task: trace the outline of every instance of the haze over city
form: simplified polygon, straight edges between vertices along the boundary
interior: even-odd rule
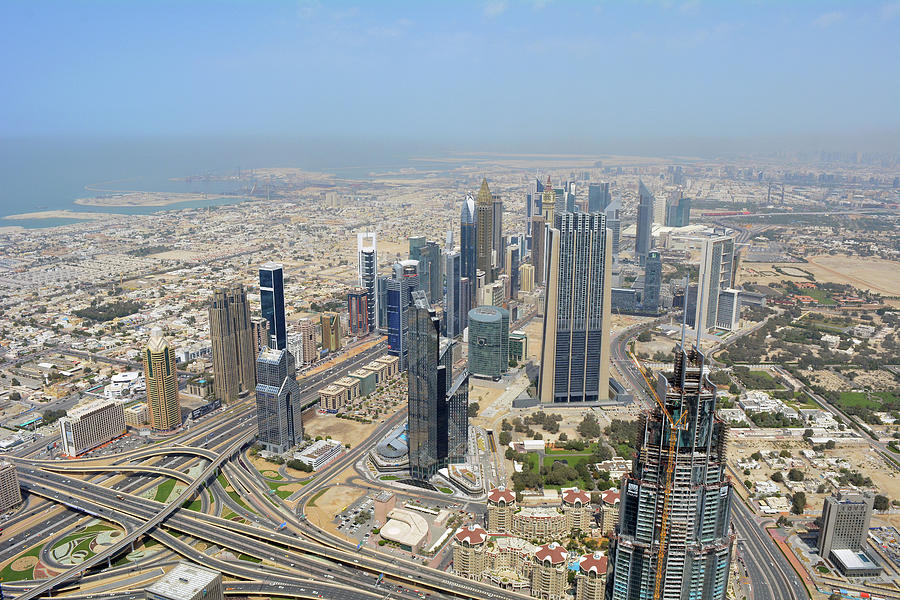
[[[71,2],[6,2],[0,8],[0,182],[0,598],[99,600],[388,599],[567,600],[900,600],[900,94],[897,2],[528,1],[444,2]]]

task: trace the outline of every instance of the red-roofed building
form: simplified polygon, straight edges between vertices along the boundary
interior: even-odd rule
[[[515,494],[501,485],[500,487],[490,490],[487,500],[488,526],[488,530],[492,532],[509,532],[512,527],[512,516],[516,509],[516,503]]]
[[[576,600],[602,600],[604,596],[608,559],[601,550],[590,554],[583,555],[579,561],[579,569],[576,575]]]
[[[566,516],[566,526],[570,532],[577,530],[583,533],[590,533],[592,522],[592,508],[590,502],[590,494],[584,491],[580,490],[576,487],[567,489],[563,491],[562,496],[563,511]]]
[[[480,580],[484,571],[488,568],[488,562],[485,550],[485,543],[488,537],[487,532],[480,526],[472,524],[458,530],[454,536],[453,547],[453,569],[456,574],[475,580]]]
[[[534,562],[532,570],[532,596],[546,600],[564,600],[568,586],[567,579],[567,560],[568,554],[565,548],[556,542],[552,542],[538,548],[534,555]]]
[[[601,499],[598,517],[601,533],[606,534],[614,530],[619,518],[619,513],[620,493],[614,489],[610,489],[601,493]]]

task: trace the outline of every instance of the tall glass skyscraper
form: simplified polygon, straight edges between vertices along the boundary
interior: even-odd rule
[[[674,372],[671,377],[658,376],[657,393],[665,408],[657,407],[647,416],[633,471],[622,480],[618,527],[610,545],[606,600],[684,599],[725,600],[728,583],[731,553],[734,537],[729,530],[733,486],[726,476],[726,424],[715,415],[716,387],[708,380],[704,355],[695,348],[688,352],[679,346],[676,350]]]
[[[460,246],[462,276],[467,278],[474,283],[477,268],[476,219],[475,202],[473,197],[468,193],[461,207]]]
[[[526,195],[526,241],[527,249],[531,250],[532,222],[533,217],[542,214],[542,196],[544,188],[542,183],[539,178],[534,178],[529,183]]]
[[[603,213],[563,213],[555,215],[555,227],[548,229],[548,262],[545,301],[539,394],[542,403],[588,402],[608,399],[609,361],[609,322],[611,310],[611,243]]]
[[[719,308],[720,295],[722,291],[733,286],[734,278],[734,236],[719,233],[704,238],[700,263],[698,289],[699,300],[694,302],[694,315],[688,315],[688,323],[695,327],[700,326],[704,332],[716,328]]]
[[[284,295],[283,264],[269,262],[262,265],[259,269],[260,295],[262,316],[269,321],[270,347],[281,350],[287,348],[287,340],[285,314]]]
[[[358,236],[358,263],[359,285],[368,291],[368,323],[369,331],[374,331],[377,325],[378,305],[377,281],[378,273],[377,240],[375,232],[360,232]]]
[[[469,327],[468,340],[468,363],[470,375],[478,376],[498,380],[509,370],[509,311],[503,308],[495,306],[479,306],[469,311],[468,320]]]
[[[450,339],[455,338],[462,334],[461,317],[462,304],[461,275],[461,253],[451,250],[445,250],[443,254],[445,286],[444,297],[444,307],[443,334]]]
[[[441,301],[443,292],[443,283],[441,263],[441,251],[439,246],[435,241],[427,240],[423,236],[409,237],[409,259],[419,261],[419,289],[425,291],[431,303],[437,303]]]
[[[643,311],[655,313],[659,310],[660,295],[662,278],[662,270],[661,257],[659,251],[649,251],[647,260],[644,271],[644,286],[642,296],[641,306]]]
[[[609,189],[610,185],[607,181],[600,183],[593,183],[589,184],[588,193],[588,201],[587,212],[605,212],[611,201],[611,197]]]
[[[450,462],[458,462],[464,457],[467,443],[468,372],[464,373],[454,381],[452,375],[452,348],[455,342],[440,336],[440,319],[422,291],[414,291],[413,304],[410,310],[409,333],[408,413],[409,417],[408,432],[410,474],[414,479],[427,480]]]
[[[394,264],[391,278],[386,280],[386,313],[389,354],[396,356],[400,359],[400,370],[406,370],[408,365],[408,346],[409,312],[412,301],[412,293],[419,289],[419,262],[412,260],[405,260]]]
[[[635,253],[635,258],[641,267],[645,264],[648,252],[650,251],[652,243],[652,229],[655,199],[642,181],[639,184],[639,200],[636,230]]]
[[[143,351],[143,361],[150,426],[155,431],[166,431],[179,427],[182,423],[181,419],[178,384],[175,354],[168,342],[163,336],[161,328],[153,327],[150,339]]]
[[[282,454],[301,442],[303,438],[300,388],[291,373],[291,362],[289,352],[285,349],[266,348],[262,350],[257,359],[257,380],[256,393],[258,436],[259,442],[269,451]]]

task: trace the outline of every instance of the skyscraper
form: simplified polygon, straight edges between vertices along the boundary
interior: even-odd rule
[[[483,179],[475,204],[476,216],[476,268],[485,273],[486,283],[493,282],[494,255],[493,257],[494,215],[493,197],[488,186],[486,179]]]
[[[340,349],[342,345],[341,340],[340,316],[336,313],[322,313],[320,318],[322,337],[322,349],[331,352],[335,352]]]
[[[445,286],[444,303],[443,334],[450,339],[455,338],[462,333],[461,306],[461,259],[460,253],[448,248],[443,254]]]
[[[277,263],[269,262],[264,264],[259,268],[260,296],[262,315],[269,323],[270,347],[277,349],[286,349],[287,338],[285,316],[283,266]]]
[[[819,557],[835,562],[830,556],[833,550],[846,550],[859,551],[865,548],[871,518],[874,505],[874,496],[870,493],[849,489],[840,489],[835,494],[825,498],[822,515],[822,526],[820,530],[818,543]]]
[[[477,264],[477,236],[475,199],[468,193],[461,208],[460,242],[461,268],[462,277],[468,278],[470,284],[470,304],[474,298],[474,283],[476,278]]]
[[[494,280],[503,266],[503,262],[505,254],[505,239],[502,230],[503,203],[499,196],[492,194],[492,250],[494,274]]]
[[[460,334],[465,330],[468,325],[467,315],[472,305],[472,299],[474,295],[472,291],[472,281],[465,277],[462,277],[459,282],[459,304]]]
[[[532,220],[532,240],[531,263],[534,268],[534,285],[539,286],[544,284],[546,261],[546,250],[545,246],[546,230],[546,223],[544,215],[535,215]]]
[[[698,287],[698,299],[694,305],[695,312],[692,319],[688,314],[688,323],[695,327],[700,327],[704,332],[716,328],[719,306],[720,293],[724,290],[732,287],[734,279],[734,237],[727,235],[720,235],[716,234],[703,239],[700,263]]]
[[[378,304],[377,283],[378,271],[377,240],[375,232],[363,232],[358,234],[358,263],[359,285],[368,291],[368,321],[369,331],[374,331],[377,326]]]
[[[549,229],[548,241],[549,245],[539,389],[539,396],[542,403],[608,400],[611,272],[611,244],[605,223],[605,216],[598,213],[564,213],[556,215],[556,227]]]
[[[419,279],[418,275],[419,263],[413,260],[405,260],[394,264],[392,270],[392,277],[386,281],[386,313],[389,354],[399,357],[401,370],[407,370],[408,361],[408,343],[409,311],[412,300],[412,292],[419,290]]]
[[[348,306],[350,333],[355,336],[365,336],[371,330],[369,320],[369,305],[371,301],[366,288],[361,287],[352,289],[348,294]]]
[[[520,291],[525,292],[530,292],[534,289],[535,281],[535,270],[533,265],[529,263],[524,263],[520,265],[519,272],[519,281]]]
[[[464,372],[455,381],[452,376],[452,341],[440,336],[440,319],[422,291],[414,291],[409,321],[409,356],[408,397],[409,432],[408,437],[410,474],[415,479],[426,480],[447,464],[463,460],[467,445],[468,372]]]
[[[545,223],[551,226],[555,223],[555,214],[557,211],[557,195],[555,190],[552,185],[551,179],[548,174],[547,181],[544,186],[544,190],[541,203],[542,205],[542,213],[545,219]]]
[[[299,352],[296,358],[302,362],[302,364],[307,365],[314,363],[317,359],[316,327],[314,321],[310,318],[304,318],[299,320],[299,334],[300,338],[299,345]]]
[[[506,247],[505,266],[505,272],[509,278],[510,284],[509,297],[512,299],[517,299],[520,286],[519,273],[519,266],[521,253],[520,244],[512,244]]]
[[[150,339],[143,352],[143,359],[149,417],[151,429],[159,431],[168,431],[181,425],[181,419],[175,354],[164,337],[160,328],[152,328]]]
[[[266,348],[260,354],[257,360],[257,379],[256,394],[258,438],[266,450],[280,454],[284,453],[301,442],[303,438],[300,388],[291,373],[288,350],[284,349]]]
[[[644,265],[652,244],[652,228],[654,212],[654,206],[655,200],[653,196],[642,182],[639,182],[639,200],[636,229],[635,254],[635,259],[641,267]]]
[[[647,260],[644,271],[644,285],[641,303],[643,311],[648,312],[656,313],[659,308],[660,295],[662,278],[662,269],[660,253],[656,251],[649,251]]]
[[[618,258],[620,250],[621,218],[620,219],[621,204],[618,199],[608,206],[605,212],[606,217],[607,227],[610,231],[612,242],[612,255],[614,263],[618,264]]]
[[[440,260],[441,252],[440,248],[435,241],[427,240],[423,236],[409,237],[409,259],[419,262],[419,289],[425,291],[431,303],[437,303],[441,301],[443,293],[443,284],[441,264]]]
[[[666,218],[665,225],[671,227],[684,227],[690,225],[690,198],[685,198],[680,190],[673,193],[673,195],[667,203],[666,208]]]
[[[529,183],[526,195],[526,229],[527,249],[531,249],[532,224],[532,220],[534,216],[542,214],[542,205],[543,183],[538,179],[534,178]]]
[[[240,394],[247,393],[255,389],[255,360],[258,352],[252,336],[249,305],[243,285],[237,284],[230,287],[214,289],[211,303],[208,311],[214,376],[213,389],[215,397],[224,402],[237,399]]]
[[[469,325],[468,344],[468,367],[471,375],[499,380],[509,369],[509,311],[503,308],[494,306],[480,306],[470,310],[468,318]]]
[[[255,358],[262,349],[268,346],[269,340],[269,331],[268,320],[262,317],[251,317],[251,337],[254,353],[254,379],[255,377]]]
[[[606,596],[608,600],[681,599],[725,600],[728,584],[731,550],[734,539],[729,531],[732,485],[725,472],[726,424],[715,415],[716,392],[705,371],[705,356],[695,349],[687,352],[680,346],[676,350],[674,374],[668,379],[660,373],[657,383],[657,395],[665,408],[657,407],[646,417],[643,434],[632,471],[622,481],[618,528],[610,543]]]
[[[589,183],[587,212],[605,212],[611,201],[611,197],[609,189],[610,185],[607,181],[600,183]]]

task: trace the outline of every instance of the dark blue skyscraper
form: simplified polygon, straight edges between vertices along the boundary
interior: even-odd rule
[[[601,183],[593,183],[589,184],[588,199],[588,212],[604,212],[611,202],[611,198],[609,188],[610,184],[606,181]]]
[[[443,335],[451,339],[456,337],[462,333],[461,318],[461,256],[459,252],[447,249],[443,252],[445,282],[444,289],[444,308]]]
[[[460,233],[461,276],[469,279],[470,285],[470,304],[474,303],[474,285],[471,283],[476,281],[476,265],[477,239],[475,201],[473,195],[467,194],[462,205]]]
[[[645,264],[647,256],[651,248],[652,240],[652,229],[655,199],[643,183],[639,181],[639,200],[636,229],[635,254],[635,258],[641,267]]]
[[[400,359],[400,369],[405,371],[407,367],[408,345],[409,312],[412,300],[412,293],[419,288],[418,262],[413,260],[406,260],[394,264],[391,278],[386,281],[386,311],[389,354],[396,356]]]
[[[659,304],[661,285],[662,269],[660,253],[656,251],[649,251],[644,272],[644,285],[641,304],[643,311],[647,312],[656,313],[659,308]]]
[[[529,184],[526,196],[526,231],[527,249],[531,250],[532,222],[532,218],[536,215],[542,214],[542,196],[544,188],[543,184],[538,178],[534,178]]]
[[[671,227],[684,227],[690,225],[690,198],[684,197],[682,191],[677,191],[669,201],[666,206],[666,210],[665,225]]]
[[[283,268],[282,264],[269,262],[262,265],[259,270],[260,291],[262,316],[269,322],[270,341],[269,346],[275,349],[284,350],[287,346],[284,297]]]

